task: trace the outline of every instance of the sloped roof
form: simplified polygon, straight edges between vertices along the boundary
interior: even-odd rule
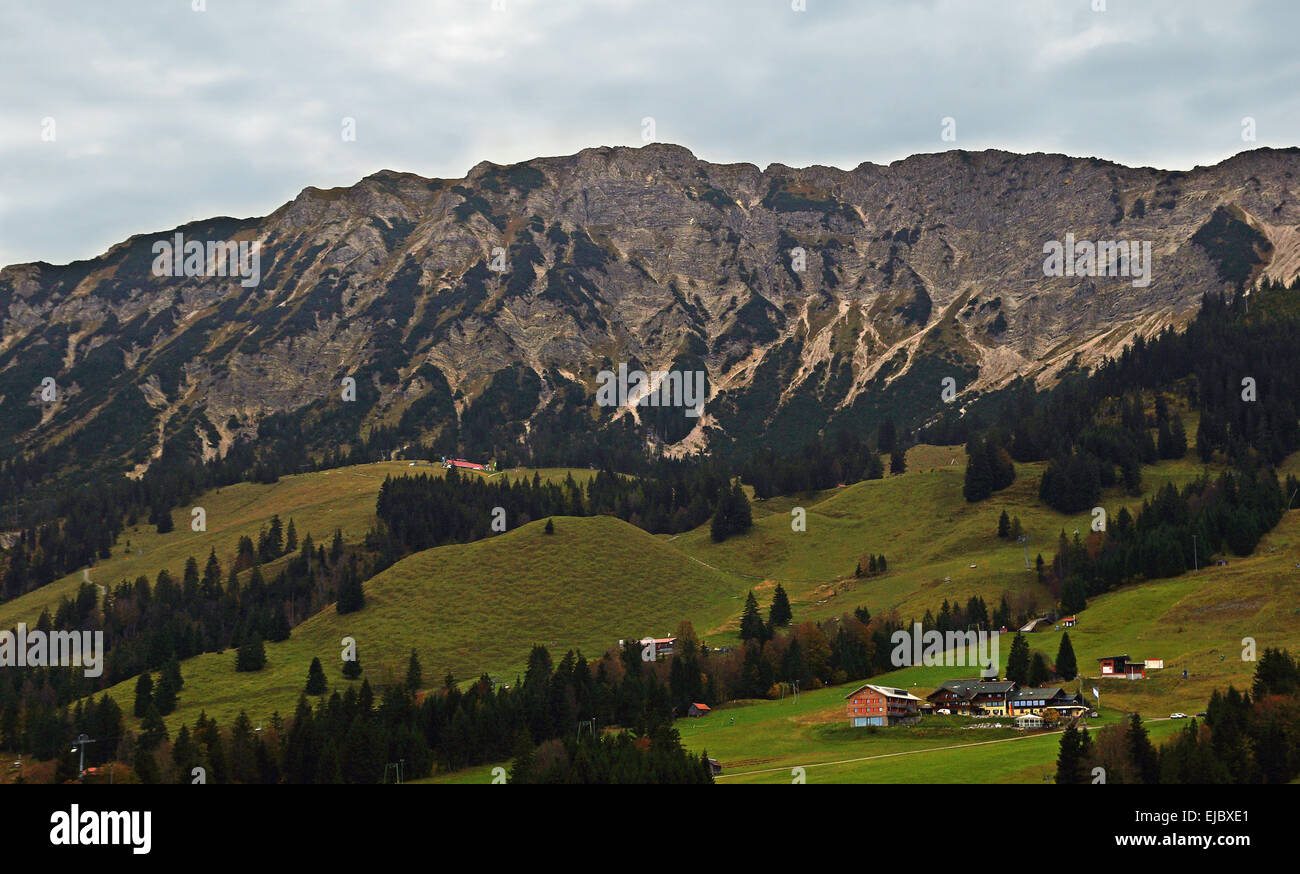
[[[868,688],[887,697],[898,698],[920,702],[921,699],[905,690],[866,683],[856,688],[845,697],[845,699],[851,698],[863,690]]]

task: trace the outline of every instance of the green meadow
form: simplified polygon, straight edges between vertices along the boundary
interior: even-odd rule
[[[486,540],[417,552],[365,583],[366,609],[343,617],[331,607],[296,627],[289,641],[267,645],[268,667],[259,673],[235,673],[233,651],[186,660],[180,707],[167,720],[173,730],[205,711],[225,723],[244,709],[256,723],[293,710],[312,658],[320,657],[333,690],[347,686],[339,671],[343,637],[355,638],[366,677],[375,685],[402,676],[410,649],[418,650],[430,687],[449,672],[462,682],[485,672],[513,683],[534,643],[596,657],[620,638],[670,634],[686,619],[713,645],[735,642],[743,597],[752,588],[765,608],[777,581],[791,594],[796,621],[832,618],[859,606],[906,620],[977,594],[992,606],[1005,595],[1014,607],[1051,606],[1051,596],[1026,569],[1021,547],[995,536],[1000,511],[1018,517],[1029,538],[1029,558],[1051,559],[1059,533],[1088,532],[1092,516],[1056,514],[1036,499],[1042,465],[1018,464],[1016,483],[988,501],[970,506],[961,496],[964,461],[961,448],[922,446],[909,451],[909,473],[816,493],[755,502],[753,531],[716,545],[705,526],[685,534],[653,536],[611,517],[555,517],[555,534],[545,535],[543,519]],[[1103,722],[1134,710],[1155,721],[1174,711],[1198,712],[1214,688],[1249,685],[1254,663],[1243,659],[1243,640],[1300,651],[1300,514],[1291,513],[1252,556],[1173,579],[1143,583],[1093,598],[1070,634],[1084,678],[1070,685],[1090,697],[1093,684],[1101,687]],[[966,720],[937,718],[915,728],[850,729],[844,714],[845,687],[804,692],[799,701],[741,702],[720,708],[707,718],[677,723],[687,745],[723,761],[722,782],[789,782],[791,768],[804,767],[807,782],[1039,782],[1054,766],[1055,738],[1003,729],[966,729]],[[208,509],[208,532],[192,534],[177,515],[177,532],[161,536],[140,525],[91,575],[97,581],[180,571],[186,558],[214,547],[226,562],[241,535],[254,537],[274,512],[319,539],[340,527],[348,540],[360,539],[374,522],[374,497],[385,476],[441,469],[394,462],[284,478],[273,486],[239,485],[211,492],[195,503]],[[1165,659],[1166,668],[1143,681],[1092,681],[1098,656]],[[969,669],[916,667],[872,679],[924,695],[945,679],[972,674]],[[40,608],[78,585],[77,575],[0,608],[0,621],[33,620]],[[1167,482],[1184,483],[1206,469],[1185,459],[1144,468],[1145,495]],[[890,570],[875,578],[855,578],[854,565],[866,553],[886,554]],[[1054,661],[1061,631],[1054,629],[1030,635],[1031,647]],[[491,766],[435,776],[431,782],[490,782]],[[1114,491],[1102,498],[1109,512],[1139,508],[1142,500]],[[541,470],[547,480],[586,479],[590,470]],[[134,683],[131,679],[110,690],[129,709]],[[1178,725],[1164,720],[1150,725],[1156,739]],[[807,530],[791,528],[796,508],[803,512]],[[528,469],[495,475],[532,478]]]

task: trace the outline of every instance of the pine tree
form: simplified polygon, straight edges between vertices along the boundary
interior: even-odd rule
[[[143,671],[138,677],[135,690],[133,713],[138,718],[143,718],[152,703],[154,685],[151,674],[147,671]]]
[[[1010,529],[1010,519],[1008,514],[1004,508],[999,517],[997,528],[997,537],[1004,539],[1008,537]]]
[[[896,426],[892,418],[886,418],[879,428],[877,442],[879,451],[883,453],[892,453],[897,446],[897,431]]]
[[[1076,657],[1067,631],[1062,636],[1055,662],[1057,674],[1065,681],[1073,681],[1078,674]]]
[[[887,571],[887,562],[884,554],[880,554],[877,558],[877,566],[878,572],[882,574]]]
[[[751,589],[747,596],[740,625],[740,636],[743,641],[756,640],[763,640],[765,633],[757,602]]]
[[[179,689],[175,682],[177,674],[164,670],[155,688],[153,699],[153,705],[157,707],[159,713],[165,716],[173,712],[177,705],[177,696]]]
[[[555,531],[553,521],[554,520],[548,517],[546,524],[544,528],[544,534],[549,535],[553,535]]]
[[[1028,642],[1021,633],[1017,632],[1013,639],[1006,669],[1006,679],[1022,685],[1027,685],[1030,667],[1030,652]]]
[[[890,459],[890,471],[891,475],[900,475],[906,472],[906,452],[900,445],[891,452]]]
[[[1034,687],[1040,687],[1045,685],[1050,678],[1050,672],[1044,656],[1039,652],[1033,652],[1027,680],[1029,686]]]
[[[878,566],[876,556],[873,554],[869,556],[868,573],[873,576],[878,573]]]
[[[360,577],[354,565],[351,564],[345,569],[340,587],[336,607],[338,614],[342,615],[358,611],[364,608],[365,604],[364,591]]]
[[[324,695],[327,690],[327,682],[322,665],[318,657],[314,657],[310,665],[304,694],[312,696]]]
[[[284,553],[286,554],[294,552],[298,547],[298,537],[296,531],[294,521],[291,516],[285,536]]]
[[[261,636],[255,634],[238,648],[236,659],[236,672],[250,672],[262,670],[266,663],[266,658],[264,645]]]
[[[1060,741],[1055,782],[1059,784],[1081,784],[1086,782],[1084,767],[1084,754],[1083,739],[1072,722],[1065,730]]]
[[[341,556],[343,551],[343,542],[341,529],[336,528],[332,541],[329,553],[329,558],[331,565],[337,562]]]
[[[168,741],[168,733],[161,714],[156,706],[151,703],[141,723],[141,731],[137,743],[139,747],[150,750],[156,749],[159,745]]]
[[[409,692],[414,693],[423,685],[422,678],[422,668],[416,650],[412,648],[409,660],[405,684]]]
[[[966,444],[967,464],[964,478],[963,495],[968,502],[973,503],[986,499],[992,492],[992,474],[987,465],[987,454],[984,445],[976,436]]]
[[[1139,714],[1133,713],[1130,718],[1126,740],[1128,757],[1141,782],[1148,785],[1158,783],[1159,777],[1158,757],[1155,749],[1151,743]]]
[[[217,598],[220,594],[221,588],[221,565],[215,554],[215,548],[211,548],[200,585],[200,591],[203,597],[210,600]]]
[[[362,667],[359,658],[356,659],[344,661],[342,669],[342,673],[345,678],[349,680],[354,680],[360,677],[362,673]]]
[[[792,619],[792,609],[787,594],[779,582],[775,589],[769,612],[769,622],[772,627],[784,627],[789,625]]]

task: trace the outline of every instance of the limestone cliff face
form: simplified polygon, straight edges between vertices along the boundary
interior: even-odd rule
[[[1056,155],[953,151],[851,170],[709,164],[676,145],[597,149],[505,167],[482,163],[461,180],[434,180],[384,170],[346,189],[309,189],[264,219],[217,219],[129,239],[98,258],[65,266],[19,264],[0,271],[0,435],[5,453],[73,440],[94,422],[95,442],[83,448],[139,473],[173,436],[192,451],[218,457],[270,416],[314,409],[312,422],[327,423],[345,375],[358,379],[360,404],[347,420],[354,431],[384,424],[415,440],[464,429],[475,404],[509,379],[508,400],[492,396],[493,441],[503,440],[502,419],[514,419],[509,439],[519,445],[562,404],[586,410],[599,428],[619,417],[592,403],[596,372],[626,362],[647,370],[688,365],[707,369],[711,395],[702,418],[656,433],[680,451],[726,436],[748,441],[799,439],[835,420],[868,428],[885,412],[914,425],[938,411],[940,379],[952,375],[965,400],[1024,374],[1045,381],[1076,357],[1086,364],[1192,314],[1202,293],[1266,274],[1289,281],[1300,268],[1300,150],[1256,150],[1208,168],[1170,172]],[[262,241],[259,286],[242,288],[239,278],[154,276],[152,245],[179,232],[189,241]],[[1136,285],[1130,277],[1044,275],[1044,243],[1076,239],[1151,244],[1150,284]],[[55,403],[40,398],[46,377],[58,388]]]

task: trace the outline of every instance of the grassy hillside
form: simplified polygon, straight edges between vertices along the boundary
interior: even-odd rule
[[[436,685],[447,671],[464,680],[488,671],[512,683],[534,643],[547,645],[557,657],[571,647],[596,657],[620,638],[671,634],[685,616],[715,623],[738,611],[745,591],[636,527],[610,517],[555,517],[555,533],[547,536],[540,520],[488,540],[436,548],[412,555],[365,583],[366,609],[341,617],[331,607],[294,629],[291,640],[267,646],[268,668],[256,673],[235,673],[233,652],[203,655],[184,662],[181,707],[167,719],[171,726],[192,722],[202,708],[224,723],[245,708],[254,720],[292,711],[313,657],[320,657],[332,686],[342,687],[341,638],[355,637],[363,667],[372,684],[392,676],[403,676],[410,649],[418,649],[429,685]],[[109,690],[121,703],[133,700],[133,680]]]
[[[1050,563],[1061,531],[1088,533],[1091,514],[1062,515],[1039,502],[1037,493],[1044,464],[1018,464],[1014,485],[983,502],[971,505],[963,499],[964,455],[960,447],[921,446],[909,451],[909,473],[809,495],[754,502],[755,526],[749,534],[717,544],[711,540],[707,526],[671,539],[672,545],[712,567],[750,581],[758,594],[781,582],[793,601],[797,619],[822,619],[865,603],[874,614],[896,608],[904,619],[937,609],[943,599],[964,601],[977,594],[993,606],[1004,593],[1047,605],[1049,596],[1027,570],[1021,544],[995,537],[998,517],[1003,510],[1019,518],[1029,539],[1027,545],[1031,565],[1039,552]],[[1144,468],[1144,495],[1148,497],[1167,482],[1186,482],[1203,472],[1201,464],[1182,459]],[[852,575],[860,555],[885,553],[890,571],[880,577],[855,579]],[[1112,488],[1101,499],[1108,512],[1125,505],[1134,513],[1143,501]],[[806,532],[792,531],[791,510],[798,506],[806,510]],[[701,630],[734,636],[735,624]]]
[[[225,566],[234,555],[241,535],[254,539],[277,513],[286,527],[291,517],[300,538],[311,532],[317,542],[327,544],[335,529],[341,529],[346,542],[358,541],[375,523],[375,496],[386,477],[418,473],[442,476],[441,466],[424,464],[413,467],[407,462],[381,462],[284,477],[274,484],[241,483],[206,492],[186,507],[173,510],[175,529],[164,536],[143,521],[129,528],[114,546],[111,557],[97,563],[88,573],[90,581],[109,586],[144,575],[152,582],[163,568],[179,578],[188,557],[193,556],[202,564],[212,548]],[[52,611],[64,596],[73,596],[85,577],[82,570],[0,605],[0,628],[9,628],[20,622],[34,623],[43,608]],[[581,483],[593,475],[583,468],[504,471],[492,476],[509,479],[528,478],[539,472],[544,480],[561,481],[570,474]],[[196,505],[206,510],[206,532],[193,532],[190,527],[190,509]]]
[[[613,518],[556,518],[556,534],[547,537],[541,520],[491,539],[416,553],[365,584],[366,610],[341,618],[331,608],[295,629],[290,641],[267,646],[269,667],[258,674],[235,674],[233,652],[200,656],[183,664],[186,685],[169,725],[192,722],[201,707],[225,723],[243,708],[257,721],[292,710],[312,656],[320,656],[332,688],[341,688],[340,639],[355,636],[371,683],[401,675],[410,649],[419,650],[429,686],[449,670],[462,680],[486,671],[512,682],[533,643],[546,644],[555,656],[572,647],[594,657],[620,637],[670,633],[686,618],[714,644],[733,638],[744,594],[751,587],[763,598],[780,579],[794,599],[796,620],[833,616],[865,602],[874,613],[897,609],[904,618],[977,593],[992,603],[1003,594],[1048,601],[1016,546],[994,536],[997,516],[1005,507],[1029,532],[1031,553],[1050,559],[1058,532],[1086,531],[1091,516],[1058,514],[1036,501],[1041,465],[1019,465],[1016,484],[981,505],[963,501],[960,447],[918,447],[929,455],[908,474],[817,493],[755,503],[753,532],[715,545],[705,527],[676,537],[653,536]],[[1097,657],[1124,652],[1135,658],[1164,658],[1168,667],[1145,682],[1106,681],[1102,703],[1106,719],[1137,709],[1150,719],[1199,710],[1214,687],[1248,685],[1254,665],[1241,659],[1241,638],[1300,651],[1300,622],[1296,622],[1300,513],[1288,515],[1252,557],[1182,577],[1130,587],[1093,599],[1071,635],[1082,671],[1093,674]],[[806,693],[799,702],[755,702],[726,706],[705,719],[679,723],[687,744],[722,759],[729,781],[789,782],[791,767],[809,767],[808,780],[1038,781],[1052,769],[1057,740],[1001,730],[974,731],[940,721],[921,730],[853,731],[843,724],[843,688]],[[912,668],[875,679],[925,693],[964,669]],[[326,500],[323,514],[354,513],[359,534],[373,516],[373,498],[358,487],[354,498],[342,489]],[[1187,459],[1143,469],[1147,495],[1166,482],[1184,482],[1203,470]],[[856,558],[867,550],[889,556],[890,573],[867,581],[850,577]],[[1032,634],[1031,646],[1054,659],[1059,632]],[[490,767],[436,778],[456,782],[488,781]],[[333,474],[383,481],[377,464]],[[807,532],[791,531],[790,509],[807,510]],[[1142,502],[1112,491],[1102,501],[1110,509]],[[129,708],[133,681],[111,690]],[[253,532],[274,509],[257,507],[266,514],[240,525]],[[1155,723],[1154,738],[1174,729],[1176,723]],[[569,471],[545,471],[547,478],[563,478]]]

